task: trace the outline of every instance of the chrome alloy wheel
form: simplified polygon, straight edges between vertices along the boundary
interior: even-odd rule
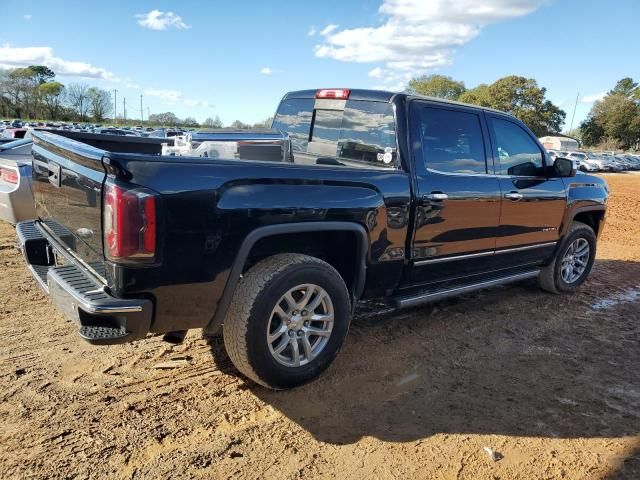
[[[312,284],[302,284],[291,289],[282,296],[273,309],[267,327],[267,341],[270,352],[277,362],[288,367],[297,367],[306,365],[315,359],[325,348],[331,335],[334,321],[334,309],[331,299],[328,294],[322,287]]]
[[[583,238],[578,238],[573,241],[565,252],[564,256],[561,263],[561,273],[563,281],[568,284],[573,283],[579,279],[585,271],[590,257],[590,246],[587,240]]]

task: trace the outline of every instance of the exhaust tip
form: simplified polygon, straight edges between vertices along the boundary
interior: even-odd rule
[[[186,330],[181,330],[183,331],[178,331],[168,332],[164,334],[163,339],[166,342],[176,345],[182,343],[188,331]]]

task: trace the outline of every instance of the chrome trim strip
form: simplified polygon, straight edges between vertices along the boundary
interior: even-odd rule
[[[414,262],[414,266],[416,266],[441,263],[449,261],[455,261],[492,255],[496,254],[509,253],[547,247],[557,245],[556,241],[548,242],[520,247],[511,248],[499,250],[494,250],[483,252],[447,257],[441,257],[430,259],[418,260]]]
[[[446,172],[434,169],[427,167],[426,170],[429,173],[447,176],[453,176],[476,177],[495,178],[518,179],[537,179],[554,180],[554,178],[549,178],[538,176],[529,176],[511,175],[503,174],[481,173],[466,173]]]
[[[472,258],[487,256],[495,254],[494,250],[489,251],[456,256],[446,257],[440,257],[432,259],[427,259],[415,261],[414,264],[416,266],[428,264],[432,264],[441,263],[449,261],[454,261]]]
[[[539,269],[525,272],[496,279],[440,291],[420,295],[403,299],[401,298],[395,301],[398,308],[406,308],[433,301],[439,300],[469,292],[494,286],[510,283],[535,277],[539,274]]]
[[[553,242],[548,242],[537,244],[520,247],[505,249],[501,250],[497,250],[494,252],[495,254],[508,253],[523,251],[539,248],[554,246],[558,243],[555,241],[551,241]]]

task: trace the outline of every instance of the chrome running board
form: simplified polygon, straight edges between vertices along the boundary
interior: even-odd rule
[[[397,308],[406,308],[447,298],[478,290],[537,277],[539,273],[539,269],[528,271],[503,277],[493,279],[471,284],[448,289],[438,290],[431,290],[423,293],[404,296],[394,297],[393,302]]]

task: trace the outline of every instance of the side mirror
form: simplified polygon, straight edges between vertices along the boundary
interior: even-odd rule
[[[554,162],[553,165],[554,176],[559,177],[574,177],[577,172],[576,166],[573,160],[561,157],[557,157]]]

